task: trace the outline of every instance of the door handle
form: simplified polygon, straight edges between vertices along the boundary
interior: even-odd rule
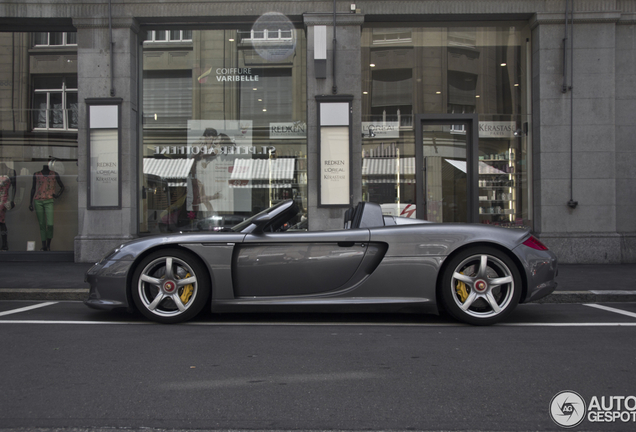
[[[338,242],[338,246],[341,247],[353,247],[355,243],[351,241],[352,242],[348,242],[344,241],[342,242]]]

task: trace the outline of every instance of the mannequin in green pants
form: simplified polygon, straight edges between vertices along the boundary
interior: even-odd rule
[[[33,175],[33,182],[29,210],[33,211],[35,209],[39,224],[43,251],[50,251],[50,247],[53,234],[53,203],[55,199],[62,195],[64,188],[63,184],[58,173],[49,169],[49,165],[45,165],[41,171],[37,172]],[[59,185],[60,190],[56,193],[56,184]]]

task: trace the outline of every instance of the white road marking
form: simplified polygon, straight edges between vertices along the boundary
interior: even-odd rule
[[[538,327],[542,326],[549,327],[636,327],[636,322],[611,323],[597,322],[584,322],[582,323],[514,323],[494,324],[497,326],[505,326],[528,327]]]
[[[471,327],[470,325],[457,323],[340,323],[336,322],[322,323],[275,323],[225,322],[211,322],[209,323],[192,323],[174,324],[180,326],[259,326],[264,327],[268,326],[291,327],[324,327],[328,326],[339,327]],[[49,325],[53,324],[74,325],[161,325],[156,323],[148,321],[133,322],[123,321],[118,322],[114,321],[89,321],[35,320],[0,320],[0,324],[44,324]],[[561,323],[552,323],[540,322],[538,323],[504,323],[496,324],[493,326],[506,327],[636,327],[636,322],[607,323],[603,322]]]
[[[144,324],[149,325],[156,324],[152,322],[120,322],[98,321],[73,321],[51,320],[0,320],[0,324],[48,324],[46,325],[54,324],[77,325],[114,325],[116,324],[123,325]]]
[[[45,303],[41,303],[34,305],[17,309],[7,311],[3,312],[0,312],[0,316],[4,316],[23,312],[56,304],[59,302],[47,302]]]
[[[584,304],[584,306],[592,307],[595,308],[615,313],[627,316],[634,318],[636,318],[636,313],[631,312],[627,311],[597,304]]]

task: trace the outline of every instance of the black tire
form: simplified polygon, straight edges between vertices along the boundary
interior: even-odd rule
[[[522,285],[520,273],[518,268],[509,256],[495,248],[485,246],[470,248],[453,257],[445,266],[438,291],[443,306],[448,313],[458,320],[473,325],[490,325],[498,322],[510,314],[517,305],[521,297]]]
[[[147,318],[156,322],[170,324],[184,322],[190,320],[200,313],[208,303],[210,295],[210,280],[203,264],[194,254],[178,249],[164,249],[152,253],[139,262],[134,271],[131,283],[131,294],[137,309]]]

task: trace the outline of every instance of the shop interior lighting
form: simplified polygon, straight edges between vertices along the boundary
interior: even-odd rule
[[[477,95],[474,97],[479,98],[480,98],[480,95]]]
[[[515,83],[514,85],[515,87],[519,87],[520,86],[519,83]]]
[[[234,38],[230,38],[229,41],[229,42],[233,42],[236,40]]]
[[[500,64],[503,68],[505,66],[508,64],[504,62]]]
[[[366,95],[369,93],[367,91],[363,91],[363,94]]]
[[[439,94],[437,95],[441,94],[441,91],[436,91],[436,94]]]
[[[373,62],[372,64],[371,62],[370,67],[375,67],[376,66]]]

